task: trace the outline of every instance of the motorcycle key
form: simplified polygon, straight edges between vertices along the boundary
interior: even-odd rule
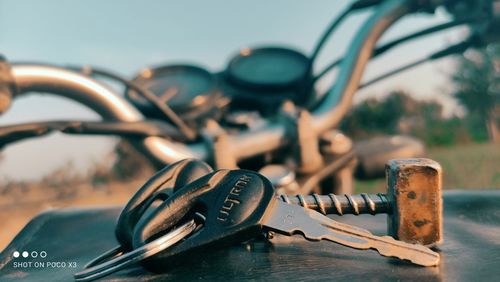
[[[399,241],[387,236],[378,237],[365,230],[335,221],[317,212],[278,201],[271,184],[266,178],[255,172],[243,170],[219,170],[197,180],[180,189],[150,214],[140,219],[134,230],[133,242],[134,248],[138,248],[157,236],[165,229],[171,228],[175,223],[195,212],[203,213],[206,218],[202,229],[182,242],[143,261],[143,265],[148,269],[155,272],[164,271],[173,263],[187,259],[191,261],[208,249],[222,248],[260,236],[263,232],[272,231],[285,235],[302,234],[305,239],[312,241],[326,240],[356,249],[374,249],[384,256],[395,257],[424,266],[433,266],[439,264],[439,254],[421,245],[411,244]]]
[[[155,201],[164,201],[174,192],[180,188],[213,171],[209,165],[202,161],[194,159],[186,159],[170,165],[159,171],[152,177],[138,190],[124,207],[119,216],[115,229],[115,235],[119,245],[108,251],[107,251],[86,264],[85,268],[90,268],[122,255],[132,250],[132,240],[133,230],[137,222]]]

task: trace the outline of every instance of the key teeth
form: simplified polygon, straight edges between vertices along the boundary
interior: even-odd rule
[[[424,261],[416,259],[407,258],[395,255],[391,255],[390,257],[393,257],[401,260],[408,261],[414,264],[425,267],[434,267],[439,265],[440,260],[440,256],[438,254],[435,260],[431,262],[432,261]]]
[[[377,252],[382,255],[385,256],[397,258],[401,260],[409,261],[415,264],[426,267],[437,266],[440,261],[440,256],[439,254],[424,246],[419,244],[405,243],[411,246],[415,249],[419,249],[426,256],[433,256],[434,260],[425,259],[421,257],[413,257],[415,256],[408,257],[402,256],[395,254],[390,250],[383,248],[376,248]],[[382,238],[398,242],[402,242],[397,240],[390,236],[382,236]]]
[[[341,223],[323,215],[316,211],[302,208],[298,205],[291,205],[280,202],[278,202],[273,215],[269,220],[264,223],[265,226],[279,233],[287,235],[300,234],[307,240],[312,241],[326,240],[356,249],[363,250],[371,249],[376,251],[382,256],[398,258],[402,260],[406,260],[418,265],[425,266],[434,266],[438,264],[440,259],[439,254],[422,245],[412,244],[396,240],[392,237],[388,236],[376,236],[367,230]]]

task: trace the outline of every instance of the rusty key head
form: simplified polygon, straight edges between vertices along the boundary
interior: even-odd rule
[[[182,261],[183,258],[187,258],[191,261],[199,257],[200,251],[205,252],[207,248],[215,249],[251,239],[259,235],[262,227],[261,222],[269,208],[275,203],[276,199],[272,185],[266,178],[255,172],[244,170],[219,170],[203,177],[178,190],[152,213],[140,219],[134,230],[133,243],[134,248],[141,246],[183,221],[184,218],[190,218],[197,212],[206,216],[202,227],[197,234],[194,234],[180,243],[144,261],[143,265],[150,271],[164,271],[171,263]]]
[[[133,196],[122,210],[118,219],[115,230],[115,235],[121,246],[128,250],[132,249],[132,242],[133,230],[136,224],[150,206],[157,200],[165,200],[176,190],[213,171],[209,165],[202,161],[194,159],[185,159],[170,165],[159,171],[142,186]]]
[[[411,243],[418,243],[429,247],[434,246],[442,242],[442,194],[441,190],[442,182],[442,170],[440,164],[430,159],[418,158],[413,159],[402,159],[390,160],[386,165],[386,173],[388,189],[387,195],[392,203],[392,215],[388,217],[388,234],[399,240]]]

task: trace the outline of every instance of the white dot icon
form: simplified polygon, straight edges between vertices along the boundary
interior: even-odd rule
[[[22,254],[23,257],[26,258],[30,255],[29,254],[27,251],[24,251]]]
[[[20,255],[21,254],[17,251],[16,250],[13,254],[14,259],[15,258],[18,258]]]

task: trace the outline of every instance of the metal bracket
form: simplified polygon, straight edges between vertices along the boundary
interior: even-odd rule
[[[213,120],[209,120],[206,125],[206,127],[203,131],[202,135],[212,149],[213,154],[212,157],[212,162],[213,166],[217,169],[238,169],[237,160],[234,153],[234,149],[227,133],[217,122]]]
[[[294,104],[290,102],[286,102],[283,106],[281,116],[284,120],[284,122],[287,126],[288,135],[292,140],[292,147],[294,159],[297,168],[297,172],[305,174],[315,172],[320,169],[323,164],[323,158],[320,151],[319,144],[319,139],[316,132],[313,130],[312,117],[310,113],[306,110],[296,108]]]

